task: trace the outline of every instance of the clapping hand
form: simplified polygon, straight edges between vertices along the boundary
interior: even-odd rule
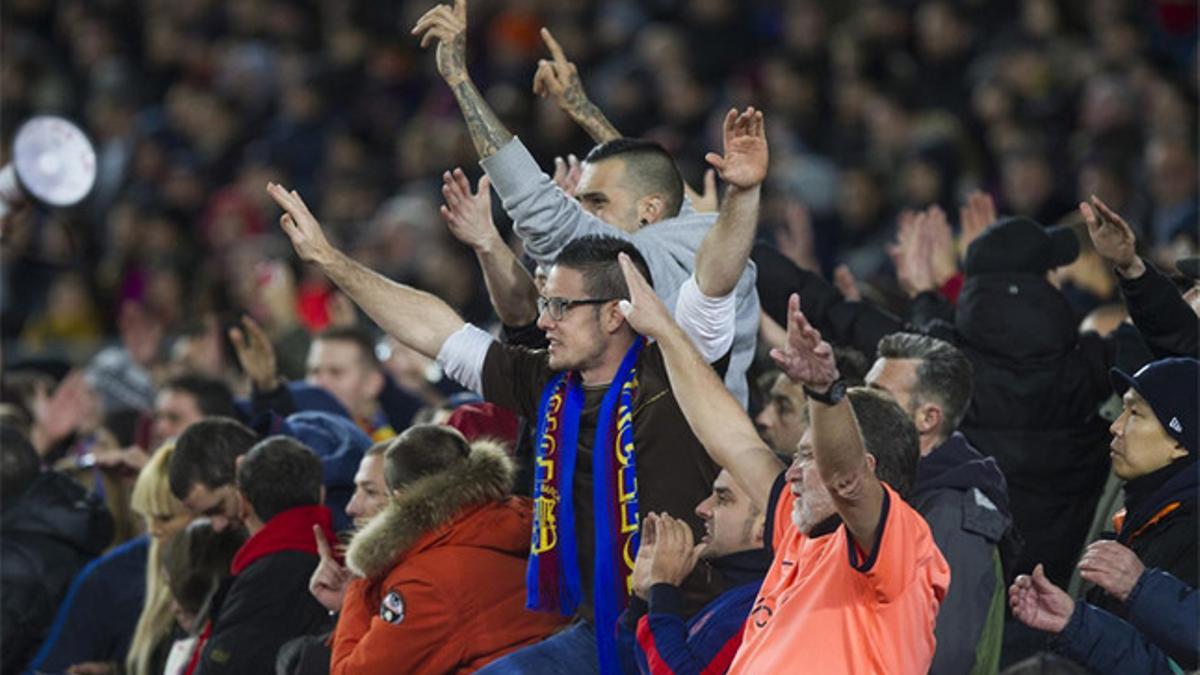
[[[1145,566],[1132,550],[1114,541],[1102,540],[1090,544],[1078,564],[1081,576],[1085,580],[1101,587],[1110,595],[1123,602],[1127,600],[1130,593],[1145,570]]]
[[[1031,575],[1019,575],[1009,590],[1010,606],[1015,617],[1029,627],[1052,633],[1059,633],[1065,628],[1074,610],[1074,602],[1066,592],[1056,586],[1045,576],[1043,566],[1038,564]]]
[[[693,570],[707,544],[694,544],[694,537],[691,527],[685,522],[664,514],[647,514],[642,524],[639,548],[633,572],[634,593],[644,599],[648,599],[650,589],[656,584],[662,583],[679,586]]]

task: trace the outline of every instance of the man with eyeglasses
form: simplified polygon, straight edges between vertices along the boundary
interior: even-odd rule
[[[590,672],[616,672],[616,620],[628,600],[641,514],[661,511],[685,518],[697,533],[701,525],[692,508],[705,497],[719,471],[690,430],[668,385],[661,353],[631,329],[617,305],[629,295],[617,257],[624,253],[648,275],[646,262],[630,242],[610,236],[581,237],[565,247],[553,264],[540,294],[538,325],[547,333],[548,349],[533,351],[499,343],[491,335],[466,323],[439,298],[387,279],[363,267],[331,246],[299,195],[274,184],[267,191],[286,212],[280,222],[301,259],[315,263],[373,319],[399,341],[439,361],[448,375],[492,401],[539,421],[534,486],[535,512],[527,590],[528,607],[580,618],[574,626],[544,642],[508,656],[488,666],[488,673],[544,668]],[[734,339],[735,287],[746,265],[757,220],[760,187],[769,162],[762,113],[749,109],[727,115],[724,128],[724,155],[709,155],[729,189],[716,222],[696,254],[695,274],[681,285],[675,315],[710,364],[728,353]],[[682,586],[693,610],[721,592],[724,582],[694,574]]]

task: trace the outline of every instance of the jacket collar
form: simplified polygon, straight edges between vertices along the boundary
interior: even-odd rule
[[[1011,517],[1006,480],[994,458],[985,457],[976,450],[961,432],[956,431],[917,463],[917,472],[910,502],[921,499],[928,493],[941,489],[952,489],[966,491],[976,487],[1007,517]]]
[[[421,478],[408,486],[362,529],[351,540],[346,557],[348,567],[361,576],[377,579],[390,571],[399,559],[424,535],[450,523],[469,507],[503,499],[511,494],[515,472],[512,462],[498,445],[475,442],[469,458],[437,473]]]
[[[332,528],[332,515],[327,507],[320,505],[293,508],[278,514],[270,519],[263,528],[249,538],[237,552],[231,564],[231,574],[236,576],[254,562],[264,557],[284,551],[296,551],[318,555],[312,529],[313,525],[319,525],[324,532],[326,540],[333,545],[336,541]]]
[[[737,584],[742,584],[754,581],[761,581],[769,569],[772,559],[765,548],[760,548],[738,552],[719,557],[708,561],[709,565],[727,579]]]

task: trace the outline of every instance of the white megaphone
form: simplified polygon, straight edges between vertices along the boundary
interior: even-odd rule
[[[96,152],[87,137],[75,124],[61,117],[46,115],[31,118],[18,129],[13,144],[11,162],[0,169],[0,228],[11,210],[31,199],[55,207],[69,207],[81,201],[92,189],[96,176]]]

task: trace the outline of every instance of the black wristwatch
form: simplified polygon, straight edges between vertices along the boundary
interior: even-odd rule
[[[833,382],[825,392],[818,392],[813,390],[806,386],[803,387],[805,394],[810,398],[826,405],[832,406],[838,403],[845,397],[847,390],[847,386],[844,380],[839,378]]]

